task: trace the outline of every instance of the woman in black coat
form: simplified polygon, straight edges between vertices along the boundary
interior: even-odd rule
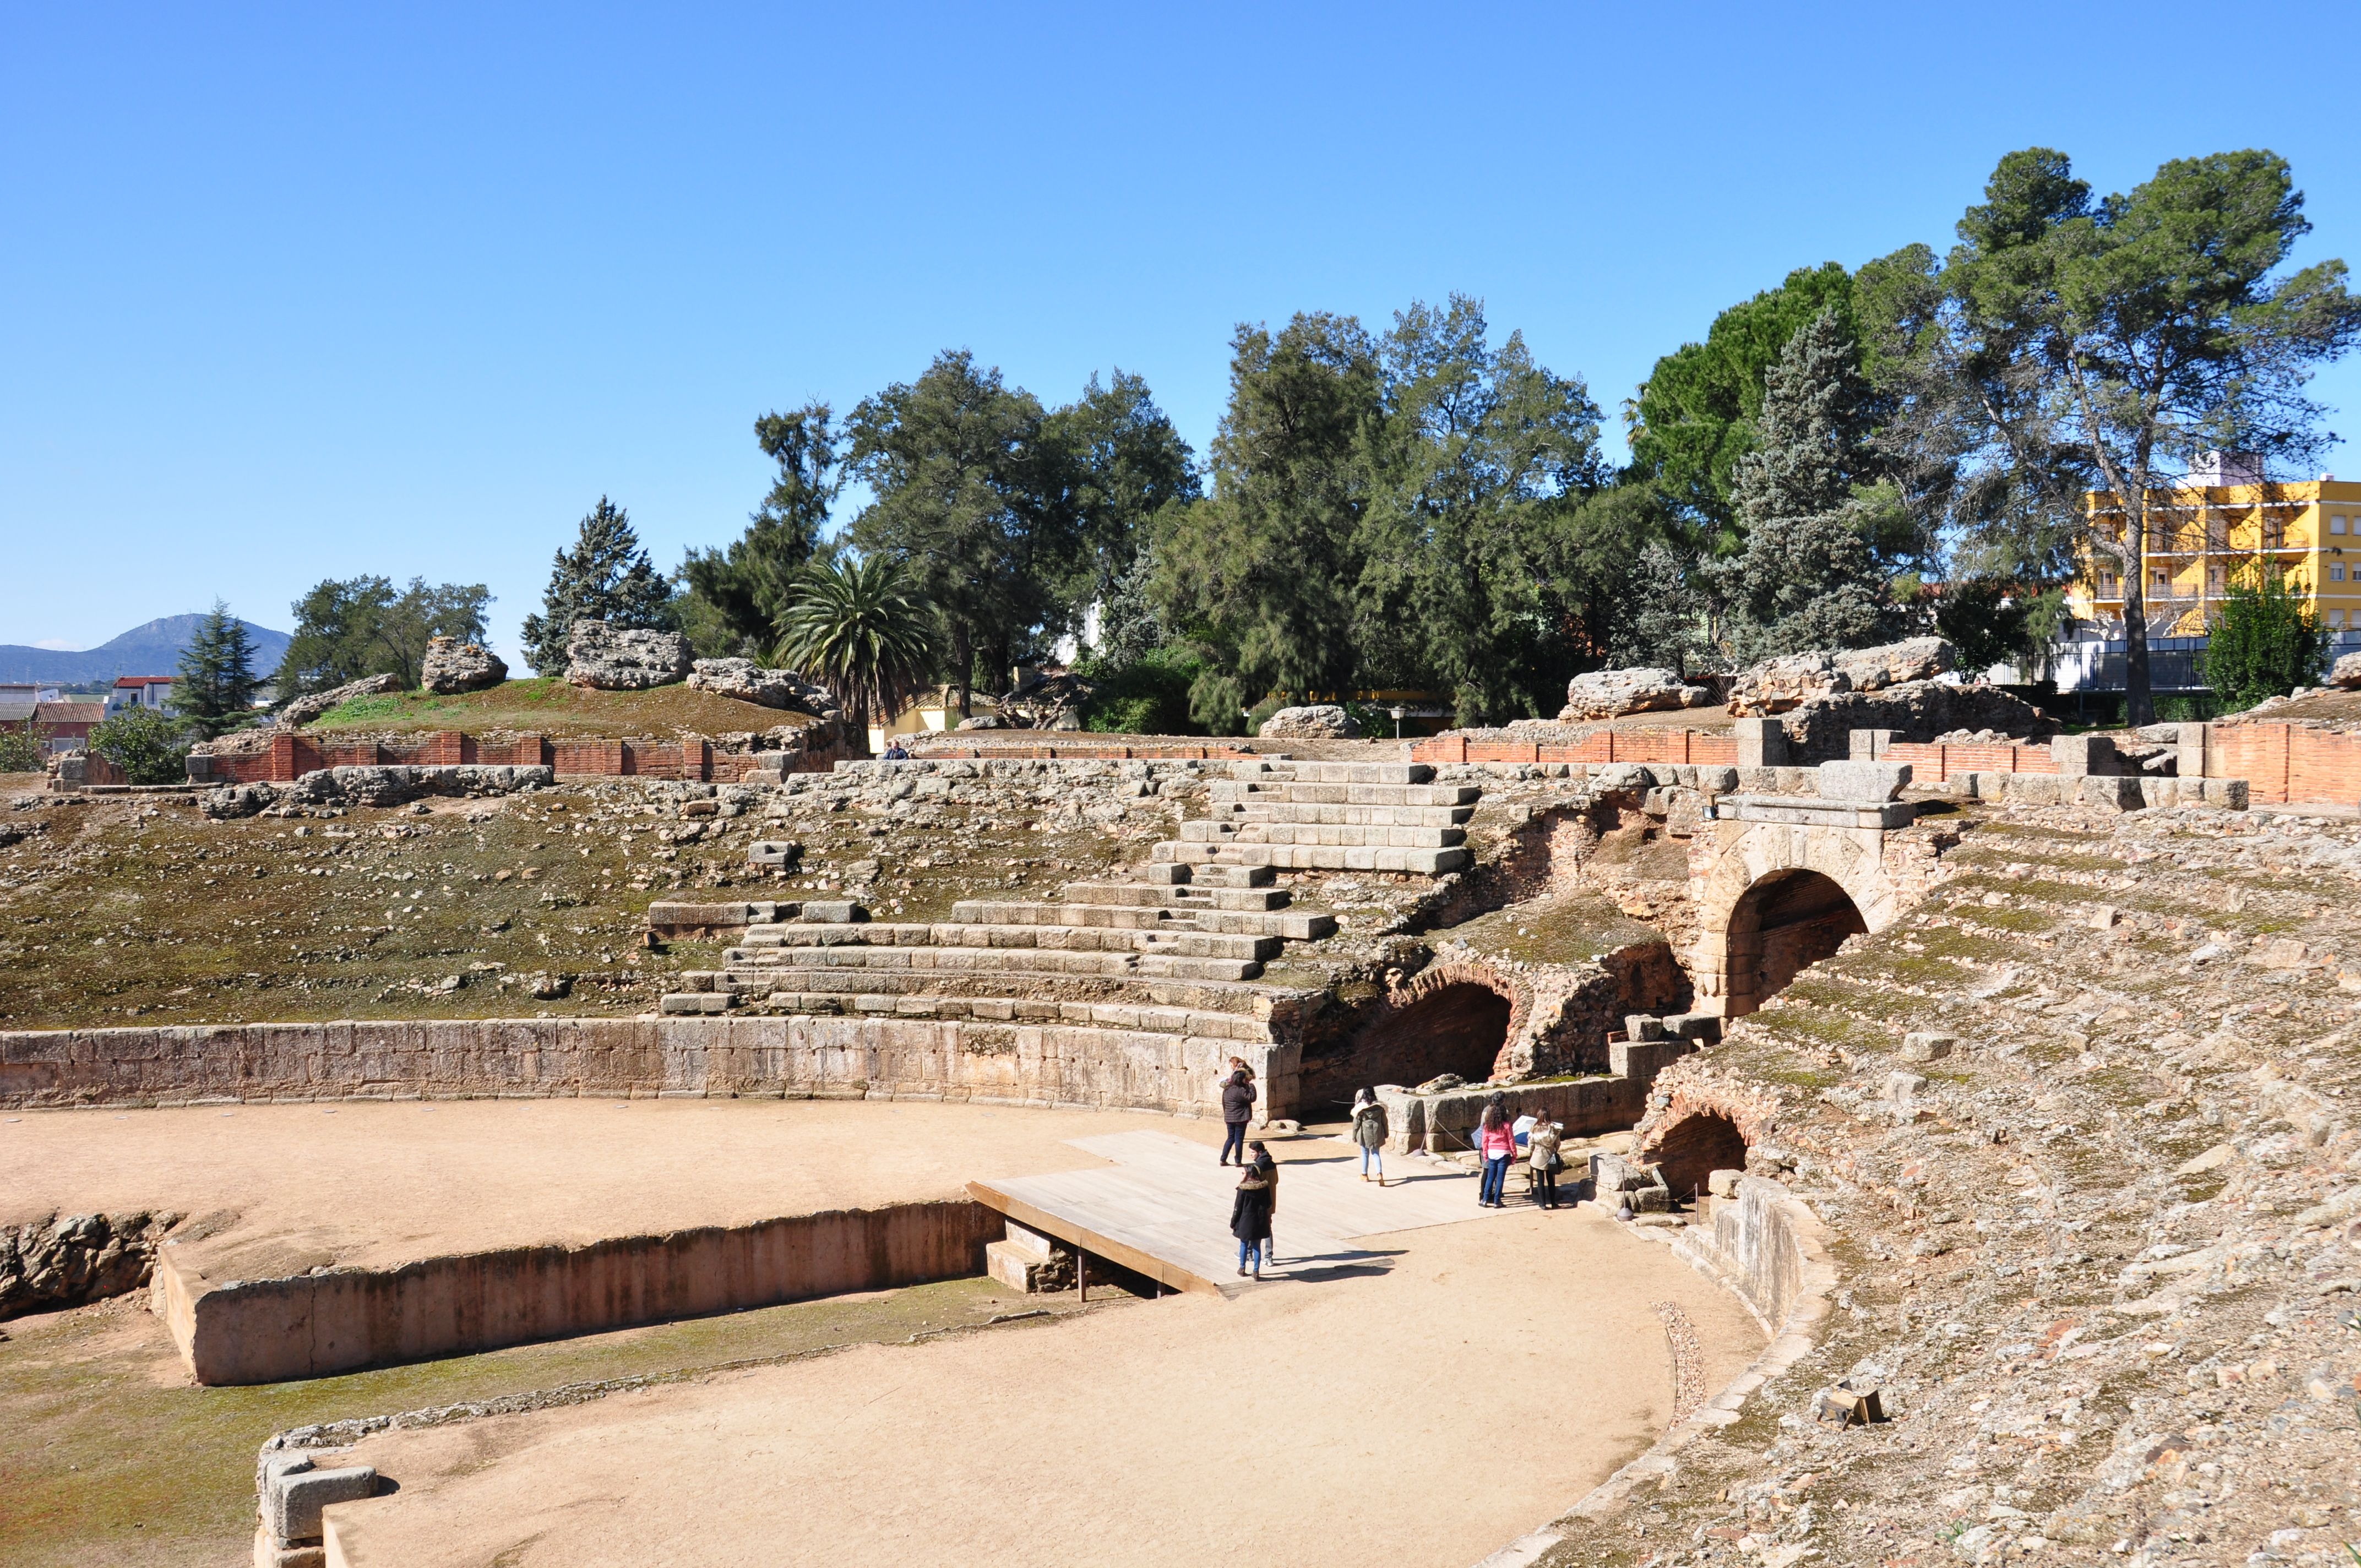
[[[1231,1231],[1239,1243],[1239,1274],[1259,1279],[1264,1246],[1270,1235],[1270,1221],[1273,1192],[1272,1186],[1252,1164],[1248,1164],[1234,1196]]]

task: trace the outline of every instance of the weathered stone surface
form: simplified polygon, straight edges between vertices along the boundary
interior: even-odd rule
[[[1705,687],[1686,684],[1670,668],[1639,667],[1597,671],[1574,677],[1568,685],[1566,704],[1558,717],[1562,723],[1609,718],[1631,713],[1709,707],[1713,695]]]
[[[830,691],[793,671],[763,667],[749,658],[697,659],[686,683],[694,688],[773,708],[804,712],[825,720],[840,717],[840,706]]]
[[[147,1282],[159,1242],[180,1216],[142,1212],[129,1214],[51,1215],[21,1224],[0,1225],[0,1321],[34,1311],[82,1304],[131,1290]]]
[[[362,1465],[325,1469],[312,1467],[282,1470],[270,1478],[264,1499],[269,1527],[279,1541],[291,1544],[320,1539],[323,1532],[322,1512],[327,1506],[375,1496],[378,1475],[373,1467]]]
[[[2345,689],[2361,689],[2361,652],[2342,654],[2332,665],[2328,677],[2331,686]]]
[[[1916,1031],[1905,1034],[1900,1054],[1904,1060],[1923,1063],[1936,1061],[1949,1057],[1957,1045],[1956,1036],[1932,1031]]]
[[[567,681],[574,685],[599,690],[645,690],[680,682],[691,673],[692,663],[687,641],[677,633],[613,627],[600,620],[577,620],[569,630]]]
[[[278,717],[281,724],[291,727],[305,724],[346,702],[365,696],[394,693],[401,689],[401,683],[395,675],[385,674],[365,677],[327,691],[294,697],[280,707]]]
[[[1932,680],[1896,685],[1879,691],[1846,691],[1814,697],[1782,718],[1793,762],[1814,762],[1850,756],[1851,732],[1866,729],[1888,729],[1894,741],[1926,742],[1941,734],[1964,729],[1993,732],[2022,740],[2045,738],[2054,733],[2058,725],[2032,705],[1999,687]]]
[[[984,714],[962,718],[956,727],[958,730],[968,731],[999,729],[1007,727],[997,715]]]
[[[1358,738],[1360,727],[1341,706],[1324,704],[1280,708],[1262,723],[1259,733],[1263,738],[1318,739],[1324,740]]]
[[[509,675],[506,663],[482,646],[446,637],[431,638],[421,665],[421,685],[425,690],[445,696],[490,688],[504,683]]]
[[[1819,765],[1817,785],[1820,797],[1835,800],[1883,802],[1897,799],[1913,776],[1912,764],[1848,761],[1824,762]]]
[[[1816,698],[1850,692],[1875,692],[1897,685],[1930,680],[1955,669],[1957,653],[1949,642],[1938,637],[1923,637],[1868,649],[1836,652],[1807,652],[1767,660],[1741,673],[1732,689],[1731,710],[1741,717],[1788,712]]]
[[[251,817],[278,806],[400,806],[427,795],[484,796],[552,786],[555,779],[551,766],[470,765],[398,765],[348,766],[315,771],[285,784],[260,782],[218,786],[199,798],[204,815],[219,819]]]

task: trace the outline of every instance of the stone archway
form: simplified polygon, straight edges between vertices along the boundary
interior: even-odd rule
[[[1690,968],[1701,1006],[1732,1018],[1752,1012],[1803,968],[1832,955],[1846,935],[1883,930],[1902,913],[1903,896],[1883,864],[1885,832],[1875,828],[1758,822],[1719,845],[1699,881],[1700,933]]]
[[[1726,931],[1726,970],[1730,1016],[1759,1007],[1764,999],[1784,988],[1801,970],[1836,954],[1845,938],[1868,929],[1856,905],[1841,886],[1822,873],[1803,870],[1776,872],[1750,887],[1732,910]]]
[[[1651,1151],[1667,1189],[1675,1200],[1686,1201],[1706,1190],[1711,1172],[1723,1169],[1745,1169],[1749,1143],[1731,1117],[1707,1110],[1666,1125],[1653,1140]]]
[[[1340,1047],[1305,1062],[1306,1099],[1347,1102],[1354,1090],[1384,1082],[1413,1087],[1445,1071],[1470,1081],[1481,1081],[1517,1066],[1503,1059],[1511,1043],[1519,1039],[1531,1010],[1531,997],[1510,977],[1485,966],[1438,962],[1391,992],[1376,1015]]]

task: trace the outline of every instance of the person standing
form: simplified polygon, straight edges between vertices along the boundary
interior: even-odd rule
[[[1503,1207],[1506,1173],[1516,1152],[1515,1135],[1503,1108],[1497,1103],[1486,1105],[1475,1143],[1482,1163],[1478,1206]]]
[[[1268,1221],[1275,1226],[1279,1168],[1264,1142],[1257,1140],[1247,1146],[1252,1152],[1251,1168],[1265,1182],[1269,1190]],[[1264,1255],[1266,1261],[1276,1264],[1275,1236],[1268,1227],[1265,1234]]]
[[[1554,1210],[1557,1205],[1556,1175],[1565,1167],[1561,1150],[1562,1127],[1543,1116],[1536,1119],[1528,1135],[1528,1158],[1531,1193],[1537,1206]]]
[[[1257,1168],[1250,1164],[1244,1168],[1242,1179],[1235,1192],[1231,1229],[1239,1245],[1238,1275],[1259,1278],[1265,1246],[1270,1237],[1270,1211],[1272,1190]]]
[[[1385,1182],[1382,1166],[1382,1150],[1389,1135],[1388,1114],[1383,1105],[1377,1101],[1372,1089],[1365,1087],[1358,1090],[1351,1110],[1353,1140],[1361,1149],[1361,1179],[1367,1182],[1374,1164],[1377,1182],[1382,1188]]]
[[[1228,1165],[1234,1152],[1243,1165],[1246,1135],[1251,1118],[1256,1094],[1251,1074],[1242,1064],[1236,1065],[1222,1089],[1223,1113],[1225,1125],[1225,1140],[1216,1165]]]

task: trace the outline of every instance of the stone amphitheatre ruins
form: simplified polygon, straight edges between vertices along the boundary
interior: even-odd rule
[[[1560,721],[1396,741],[952,732],[899,762],[834,759],[824,728],[627,739],[282,730],[181,791],[18,780],[0,824],[0,1556],[12,1563],[1332,1562],[1540,1564],[2341,1562],[2361,1533],[2361,1147],[2350,1105],[2361,1020],[2361,784],[2352,695],[2329,691],[2217,724],[2065,736],[2014,699],[1946,676],[1941,649],[1908,645],[1741,678],[1728,706],[1642,672],[1584,678]],[[1490,1096],[1565,1127],[1575,1206],[1477,1208],[1467,1141]],[[1256,1075],[1257,1127],[1281,1168],[1274,1264],[1258,1283],[1235,1273],[1218,1091],[1234,1058]],[[1387,1185],[1361,1182],[1343,1106],[1364,1085],[1388,1107]]]

